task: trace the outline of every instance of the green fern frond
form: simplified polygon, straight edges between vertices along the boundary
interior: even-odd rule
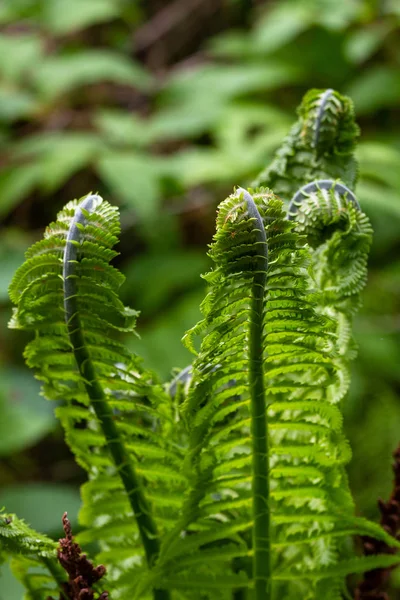
[[[14,556],[11,560],[11,569],[13,574],[16,578],[25,588],[25,592],[23,600],[47,600],[50,598],[63,598],[63,589],[62,585],[63,581],[59,572],[56,564],[54,563],[55,570],[50,570],[49,565],[32,557],[24,556]],[[68,600],[66,596],[64,600]]]
[[[143,370],[139,360],[116,339],[115,331],[133,331],[137,312],[123,306],[116,292],[124,277],[107,262],[117,254],[112,248],[117,241],[119,232],[118,211],[96,195],[90,195],[78,202],[70,202],[46,231],[44,239],[33,246],[27,253],[27,260],[16,273],[10,288],[10,296],[17,305],[11,326],[35,330],[35,339],[27,345],[25,355],[28,365],[35,369],[37,376],[43,383],[44,396],[63,402],[56,411],[65,429],[67,440],[81,465],[88,470],[90,479],[87,485],[93,496],[84,493],[85,502],[82,512],[82,523],[88,528],[84,533],[86,541],[95,541],[105,529],[104,548],[114,548],[114,559],[110,567],[119,567],[118,551],[122,544],[130,546],[132,557],[143,560],[142,544],[149,569],[155,564],[159,550],[159,538],[179,508],[176,504],[154,506],[151,497],[175,492],[181,498],[184,485],[179,473],[182,451],[169,434],[174,424],[171,401],[151,374]],[[119,501],[120,513],[115,512],[110,495]],[[160,600],[169,597],[162,590],[154,596]],[[97,495],[92,491],[97,484]]]
[[[348,187],[353,188],[357,177],[357,165],[354,155],[354,148],[359,135],[359,129],[355,122],[353,105],[350,99],[331,89],[326,90],[310,90],[304,97],[298,111],[298,119],[276,153],[273,162],[250,184],[254,188],[263,186],[273,189],[275,194],[288,202],[299,188],[312,181],[319,179],[341,179]]]
[[[180,522],[163,541],[158,569],[164,585],[191,589],[199,571],[204,573],[203,589],[244,587],[257,599],[292,597],[316,598],[329,578],[330,599],[339,600],[345,572],[350,574],[352,567],[347,538],[369,529],[369,524],[352,516],[354,510],[344,469],[352,454],[342,432],[342,420],[339,408],[341,372],[337,344],[337,312],[321,311],[325,288],[309,281],[314,262],[306,231],[299,233],[300,225],[287,219],[282,203],[272,193],[262,189],[252,195],[240,189],[219,206],[217,230],[210,253],[216,267],[205,277],[211,288],[202,305],[203,319],[185,335],[185,344],[197,354],[192,368],[193,377],[181,412],[189,430],[189,448],[183,468],[190,484]],[[236,560],[248,561],[240,580],[228,577]],[[264,488],[255,495],[257,472],[263,477]],[[270,457],[267,463],[257,464],[259,438],[262,458]],[[296,582],[281,575],[294,570],[298,576]],[[257,555],[262,558],[263,572],[257,571]],[[201,339],[200,349],[196,352],[196,337]],[[374,530],[378,538],[383,533],[377,526]],[[263,501],[260,509],[255,497]],[[169,577],[178,575],[180,583]]]
[[[0,512],[0,534],[1,548],[10,554],[21,554],[29,556],[37,556],[52,559],[56,558],[56,550],[57,546],[55,542],[46,536],[35,531],[26,524],[23,520],[12,514]]]
[[[352,336],[352,318],[360,306],[360,294],[367,281],[367,261],[372,239],[372,228],[368,218],[362,211],[354,193],[340,181],[320,180],[309,183],[298,190],[291,201],[288,210],[289,219],[296,223],[296,229],[300,234],[305,235],[311,251],[310,285],[319,291],[315,307],[318,311],[333,318],[337,324],[336,331],[336,362],[340,376],[340,390],[337,397],[343,397],[348,389],[350,381],[348,362],[356,356],[356,345]]]
[[[35,531],[15,515],[0,512],[0,552],[12,557],[11,565],[13,573],[24,586],[27,592],[25,600],[45,600],[51,595],[59,596],[62,591],[63,573],[57,562],[57,543],[46,536]]]

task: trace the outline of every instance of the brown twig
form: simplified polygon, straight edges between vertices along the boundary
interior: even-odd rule
[[[386,503],[380,499],[378,502],[381,515],[380,523],[384,530],[395,538],[398,538],[400,531],[400,444],[393,454],[394,459],[393,468],[394,474],[393,491],[390,498]],[[359,584],[355,592],[355,600],[389,600],[389,596],[385,591],[386,585],[391,571],[393,567],[389,568],[375,569],[365,573],[363,579]],[[384,553],[389,554],[393,554],[397,551],[382,541],[367,537],[362,537],[363,549],[365,556]]]
[[[65,600],[66,597],[70,600],[95,600],[95,591],[93,588],[93,584],[100,580],[106,572],[106,568],[102,565],[96,567],[87,559],[86,554],[82,554],[82,551],[79,545],[73,541],[71,525],[66,513],[65,512],[62,519],[65,536],[59,540],[60,544],[58,551],[58,559],[62,567],[67,573],[69,577],[68,582],[63,584],[63,591],[60,595],[59,600]],[[98,595],[97,600],[109,600],[108,592],[104,591]]]

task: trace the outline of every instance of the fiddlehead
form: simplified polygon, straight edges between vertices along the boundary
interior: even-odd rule
[[[353,192],[339,181],[321,180],[309,183],[298,190],[289,205],[288,218],[295,222],[297,231],[306,237],[311,250],[312,267],[310,271],[312,287],[317,290],[316,305],[319,311],[333,318],[337,324],[336,354],[342,363],[341,371],[342,375],[341,396],[347,391],[350,379],[346,362],[355,356],[356,347],[352,338],[352,318],[360,305],[360,293],[365,285],[367,277],[367,261],[372,238],[372,230],[369,220],[363,212]]]
[[[251,183],[252,187],[265,186],[270,188],[285,201],[289,201],[297,189],[311,181],[318,179],[339,178],[349,187],[354,187],[357,176],[357,166],[354,156],[354,148],[360,131],[355,123],[353,106],[350,99],[332,90],[327,90],[310,90],[304,97],[298,111],[298,119],[276,153],[272,163]]]

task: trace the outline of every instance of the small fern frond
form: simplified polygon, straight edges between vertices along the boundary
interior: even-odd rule
[[[12,557],[11,565],[13,573],[24,586],[27,592],[26,600],[45,600],[52,594],[58,596],[62,593],[62,586],[64,579],[62,571],[57,562],[57,544],[51,539],[46,536],[35,531],[15,515],[0,512],[0,551]]]
[[[21,554],[29,556],[38,556],[51,559],[55,559],[57,546],[55,542],[46,536],[35,531],[26,524],[23,520],[12,514],[0,512],[0,532],[1,548],[10,554]]]
[[[355,122],[353,105],[350,99],[331,89],[319,90],[309,90],[304,97],[298,111],[298,119],[276,153],[272,163],[251,183],[252,187],[266,186],[274,190],[274,192],[287,202],[299,188],[316,179],[339,178],[349,187],[353,188],[357,177],[357,165],[354,155],[354,148],[359,135],[359,129]]]
[[[298,190],[291,201],[288,210],[289,219],[296,223],[296,229],[300,234],[305,235],[311,251],[310,285],[318,291],[316,309],[334,319],[337,323],[336,334],[336,363],[341,374],[338,398],[343,397],[347,391],[350,380],[347,362],[356,356],[356,345],[352,336],[352,318],[360,306],[360,294],[367,281],[367,262],[372,239],[372,228],[368,218],[362,211],[354,193],[340,181],[320,180],[309,183]]]
[[[358,297],[366,282],[367,276],[367,261],[372,239],[372,228],[366,215],[362,212],[359,204],[353,192],[340,182],[331,180],[324,180],[311,182],[297,191],[289,206],[288,212],[289,218],[295,221],[297,230],[307,236],[307,242],[313,250],[313,270],[319,290],[329,297],[329,302],[338,306],[343,305],[343,309],[348,313],[355,312],[358,307]],[[351,298],[351,302],[345,302]]]

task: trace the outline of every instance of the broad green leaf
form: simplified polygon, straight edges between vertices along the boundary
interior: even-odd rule
[[[264,53],[269,53],[283,46],[294,39],[309,26],[312,19],[312,14],[308,5],[300,2],[295,2],[288,1],[273,4],[271,10],[267,10],[263,16],[258,22],[253,35],[254,45],[257,50]]]
[[[52,33],[57,35],[69,33],[102,22],[106,21],[118,16],[120,12],[120,2],[117,0],[50,0],[52,1],[43,3],[43,14],[42,18],[44,23]]]
[[[123,55],[111,50],[83,50],[74,54],[59,56],[51,56],[40,64],[35,71],[35,82],[38,90],[45,100],[52,100],[85,85],[108,81],[121,84],[134,86],[140,89],[148,89],[151,79],[147,72],[140,66],[132,60]]]
[[[225,105],[215,98],[211,98],[206,110],[201,110],[197,103],[197,99],[195,96],[188,99],[186,103],[180,103],[180,94],[178,94],[176,103],[172,101],[171,105],[161,109],[156,112],[149,121],[147,125],[147,134],[152,141],[164,141],[182,139],[189,139],[203,134],[211,130],[218,125],[219,121],[223,118]]]
[[[98,154],[105,148],[98,135],[88,132],[72,132],[52,132],[45,134],[33,135],[22,139],[15,147],[13,155],[15,159],[20,160],[34,159],[40,172],[39,185],[46,193],[54,192],[75,172],[94,163]]]
[[[360,171],[362,176],[371,178],[379,181],[386,185],[390,185],[400,191],[400,172],[398,167],[400,163],[400,150],[383,143],[370,141],[372,142],[368,142],[360,143],[357,154],[360,162]],[[400,196],[399,198],[399,207],[400,205]]]
[[[252,49],[250,36],[242,31],[228,30],[228,31],[220,34],[209,41],[209,48],[214,57],[222,57],[237,58],[241,60],[245,57],[250,54]]]
[[[165,158],[160,162],[160,168],[163,175],[177,178],[183,186],[193,186],[201,184],[222,181],[228,182],[232,177],[234,173],[237,178],[239,176],[231,162],[230,157],[225,153],[218,149],[210,148],[202,148],[198,146],[193,147]]]
[[[373,218],[373,214],[381,213],[396,219],[394,224],[398,229],[398,220],[400,217],[400,198],[398,193],[382,185],[368,181],[361,180],[357,188],[357,193],[360,199],[360,201]]]
[[[56,190],[67,181],[68,178],[76,172],[94,163],[96,156],[101,150],[101,144],[99,139],[96,135],[88,134],[82,134],[66,133],[54,140],[53,145],[41,160],[42,170],[42,180],[41,187],[46,193],[50,193]]]
[[[0,121],[11,122],[22,118],[26,118],[32,115],[38,107],[38,103],[34,95],[11,86],[2,84],[0,87]]]
[[[344,50],[346,55],[350,61],[356,64],[362,63],[368,59],[378,50],[389,33],[394,29],[394,25],[387,22],[383,22],[381,23],[373,23],[367,28],[363,27],[362,29],[357,30],[350,34],[344,46]]]
[[[218,65],[209,64],[192,70],[187,70],[172,78],[163,92],[162,96],[163,100],[171,104],[175,102],[181,104],[190,103],[194,110],[204,111],[205,106],[209,109],[213,104],[225,102],[230,98],[248,96],[253,93],[278,88],[284,85],[296,83],[301,76],[300,68],[286,63],[274,60],[267,63],[253,63],[238,65],[233,65],[228,69],[223,69]]]
[[[42,171],[41,166],[37,163],[9,167],[0,174],[0,217],[4,217],[30,193],[37,185],[41,178]]]
[[[3,58],[0,62],[0,73],[5,80],[16,82],[23,78],[30,77],[32,73],[42,60],[43,50],[43,42],[39,36],[34,34],[15,34],[13,35],[0,33],[0,57],[7,57],[7,61]]]
[[[389,65],[378,65],[370,68],[364,72],[348,86],[346,93],[353,99],[357,113],[362,114],[368,114],[385,107],[397,106],[400,95],[400,73],[398,69]]]
[[[146,146],[151,138],[148,131],[151,126],[152,121],[140,119],[136,114],[125,111],[114,109],[102,109],[94,114],[94,122],[103,138],[112,145],[118,146],[135,147],[141,147]]]
[[[152,162],[144,155],[131,152],[113,152],[104,156],[98,160],[96,167],[98,172],[104,183],[117,198],[122,202],[134,208],[138,217],[144,220],[148,219],[154,214],[158,207],[160,198],[159,176],[157,170]]]

